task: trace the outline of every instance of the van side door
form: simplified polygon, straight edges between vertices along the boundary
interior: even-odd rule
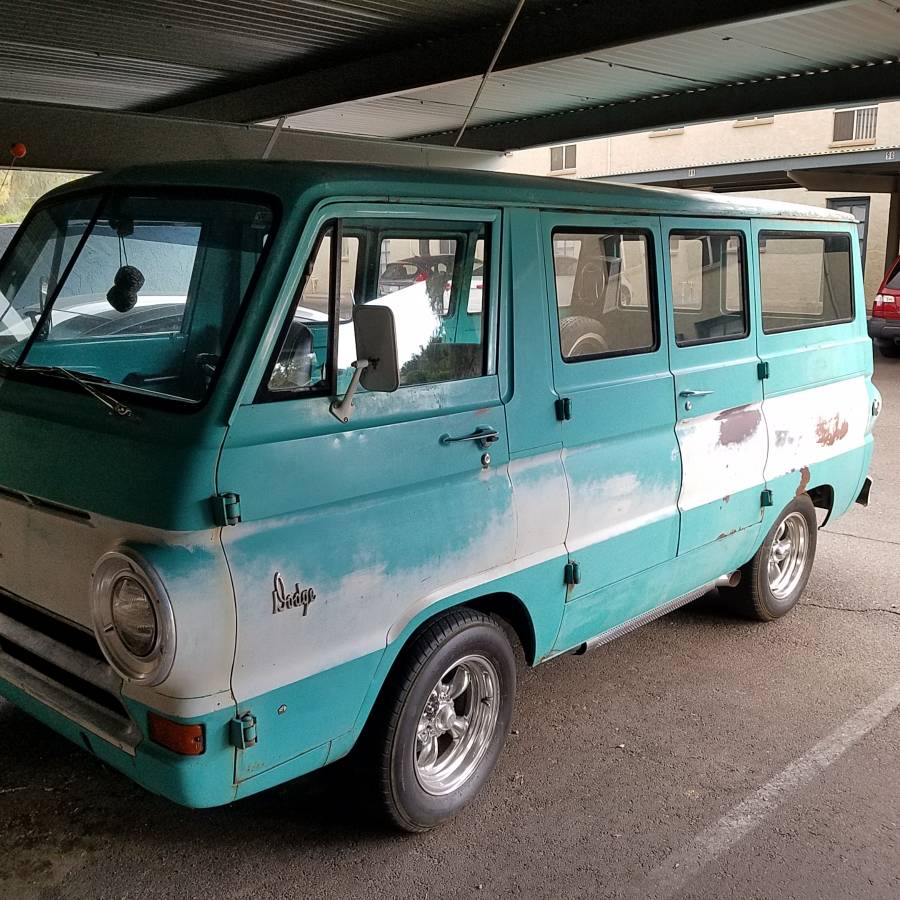
[[[663,218],[671,364],[675,384],[676,428],[683,472],[679,503],[681,526],[678,555],[717,541],[746,539],[745,529],[759,526],[762,516],[762,496],[768,439],[762,418],[762,385],[755,336],[755,305],[751,301],[750,226],[742,220],[684,218]]]
[[[833,510],[839,515],[855,500],[871,454],[872,399],[869,382],[872,369],[872,350],[866,327],[863,282],[856,229],[853,223],[775,220],[754,222],[754,239],[759,252],[761,326],[758,338],[759,354],[766,368],[764,414],[769,431],[768,485],[773,492],[774,512],[780,511],[799,492],[826,486],[833,493]]]
[[[250,711],[258,720],[259,743],[238,756],[238,782],[352,731],[386,645],[419,613],[490,578],[490,572],[514,559],[515,529],[505,417],[497,376],[498,270],[501,215],[495,210],[371,203],[326,205],[309,221],[260,357],[257,379],[235,414],[220,458],[218,490],[240,494],[240,523],[221,532],[236,595],[237,639],[232,686],[240,714]],[[332,398],[347,388],[356,354],[350,312],[359,303],[386,305],[393,309],[401,364],[401,386],[393,393],[357,393],[349,423],[339,422],[329,410]],[[456,342],[443,326],[457,304],[468,305],[474,268],[482,269],[484,292],[479,324],[466,343]]]
[[[676,556],[679,521],[677,502],[681,475],[674,429],[673,379],[669,369],[666,329],[657,284],[659,265],[659,221],[656,217],[583,215],[547,212],[543,214],[542,229],[547,273],[551,348],[558,417],[562,420],[563,459],[570,497],[569,527],[566,544],[571,564],[577,564],[577,576],[569,587],[568,604],[558,646],[570,645],[619,623],[624,612],[612,609],[598,592],[601,588],[672,559]]]

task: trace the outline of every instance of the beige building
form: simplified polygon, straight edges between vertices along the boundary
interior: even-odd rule
[[[809,111],[699,124],[588,140],[572,144],[518,151],[506,155],[501,167],[507,171],[581,179],[599,179],[728,191],[746,195],[846,209],[858,217],[865,265],[865,291],[870,305],[886,266],[897,254],[900,234],[887,235],[892,194],[900,218],[900,177],[885,172],[900,162],[900,101],[860,107]]]

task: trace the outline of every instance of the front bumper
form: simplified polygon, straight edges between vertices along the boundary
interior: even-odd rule
[[[235,713],[231,707],[199,718],[178,720],[187,723],[201,722],[205,727],[206,748],[202,756],[182,757],[147,740],[147,707],[122,695],[122,683],[103,657],[92,635],[0,592],[0,694],[43,723],[151,791],[188,807],[217,806],[234,800],[236,789],[234,782],[235,751],[228,741],[228,723]]]

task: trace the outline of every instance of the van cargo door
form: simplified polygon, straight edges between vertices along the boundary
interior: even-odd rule
[[[675,384],[676,430],[683,471],[679,503],[681,522],[678,555],[717,541],[722,541],[759,524],[762,517],[762,495],[768,442],[761,408],[763,393],[755,336],[755,306],[750,300],[750,227],[744,220],[669,218],[663,220],[671,366]]]

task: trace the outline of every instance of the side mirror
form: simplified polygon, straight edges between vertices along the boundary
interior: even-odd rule
[[[352,413],[352,400],[360,383],[370,392],[393,392],[399,388],[399,369],[396,333],[393,311],[389,307],[374,305],[359,305],[354,308],[353,322],[357,359],[353,364],[354,373],[344,397],[339,401],[332,402],[330,412],[343,423],[348,422]]]

